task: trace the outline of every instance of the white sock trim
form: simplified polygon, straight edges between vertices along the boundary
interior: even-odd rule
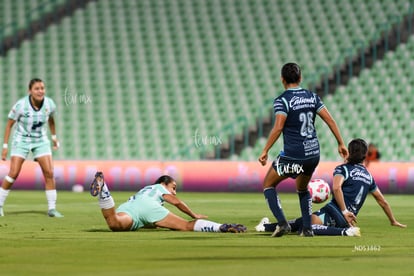
[[[195,222],[193,231],[198,232],[220,232],[220,228],[221,224],[207,220],[200,219]]]
[[[113,196],[110,196],[103,199],[101,198],[100,197],[98,202],[101,209],[110,209],[114,207],[115,205],[115,203],[112,197]]]

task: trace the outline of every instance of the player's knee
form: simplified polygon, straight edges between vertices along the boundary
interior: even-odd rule
[[[122,226],[121,224],[116,221],[112,220],[107,220],[107,223],[110,230],[114,232],[126,231]]]
[[[8,177],[11,179],[6,179],[8,182],[13,183],[15,179],[16,180],[18,178],[20,171],[21,170],[15,169],[10,169],[10,170],[6,177]],[[13,180],[12,182],[8,180]]]
[[[314,224],[323,224],[323,222],[320,217],[314,214],[312,214],[311,219],[311,223]]]
[[[127,230],[123,229],[117,225],[109,225],[109,229],[114,232],[126,231]]]
[[[117,218],[113,217],[105,217],[105,219],[110,230],[114,232],[124,231],[128,231],[130,229],[127,227],[120,221]]]
[[[265,180],[263,183],[263,189],[270,188],[274,188],[276,187],[278,183],[274,182],[276,181],[269,180]]]
[[[44,170],[43,172],[45,180],[46,179],[53,179],[54,177],[54,175],[53,170]]]

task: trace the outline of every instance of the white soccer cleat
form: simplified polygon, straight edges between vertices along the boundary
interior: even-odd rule
[[[256,231],[259,232],[265,232],[265,228],[264,224],[269,224],[270,222],[269,218],[265,217],[263,218],[262,218],[258,225],[255,226]]]
[[[0,217],[4,216],[3,208],[1,206],[0,209]]]
[[[345,231],[346,235],[348,236],[361,237],[361,235],[360,228],[358,227],[351,227],[346,230]]]

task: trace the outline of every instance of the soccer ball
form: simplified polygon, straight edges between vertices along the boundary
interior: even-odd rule
[[[314,203],[322,203],[329,199],[330,195],[330,187],[328,183],[322,179],[314,179],[310,181],[308,185],[308,189],[311,195],[312,201]]]
[[[76,184],[72,186],[72,191],[76,193],[81,193],[85,190],[84,189],[83,185],[79,184]]]

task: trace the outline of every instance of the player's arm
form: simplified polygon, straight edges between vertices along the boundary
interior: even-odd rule
[[[8,151],[8,147],[7,147],[11,131],[12,128],[15,122],[16,121],[12,119],[8,119],[5,129],[4,139],[2,153],[2,160],[6,160],[7,155]]]
[[[339,174],[335,174],[333,180],[333,185],[332,189],[334,197],[344,217],[350,226],[355,226],[356,222],[356,218],[355,215],[346,208],[345,202],[342,190],[342,186],[344,179],[345,178],[341,175]]]
[[[338,127],[335,121],[325,106],[325,107],[320,110],[318,114],[322,119],[328,126],[333,134],[337,141],[338,147],[338,153],[339,153],[341,157],[345,159],[348,155],[348,150],[345,144],[341,135]]]
[[[403,228],[407,227],[407,226],[398,222],[395,218],[391,209],[391,207],[379,189],[378,187],[372,194],[377,202],[381,207],[388,218],[392,226],[397,226]]]
[[[196,219],[207,218],[207,216],[199,214],[194,213],[184,202],[174,195],[170,194],[164,194],[163,197],[165,201],[173,205],[178,209],[191,217]]]
[[[53,116],[49,116],[48,123],[52,138],[53,146],[53,147],[55,150],[59,148],[59,142],[56,135],[56,130],[54,118]]]
[[[270,149],[280,136],[283,130],[286,120],[286,115],[281,114],[277,114],[275,117],[275,122],[273,127],[270,133],[266,144],[259,158],[259,161],[263,166],[266,165],[268,156],[268,152]]]

